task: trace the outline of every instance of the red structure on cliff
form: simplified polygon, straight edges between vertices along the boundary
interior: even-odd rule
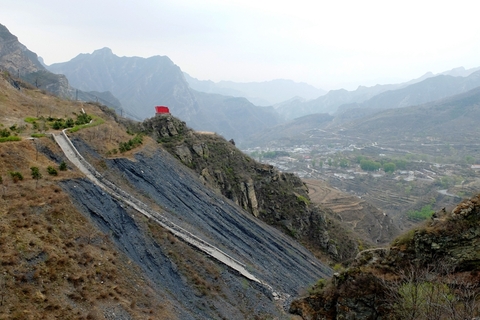
[[[169,114],[170,114],[169,109],[168,107],[164,106],[156,106],[155,108],[156,112],[156,115]]]

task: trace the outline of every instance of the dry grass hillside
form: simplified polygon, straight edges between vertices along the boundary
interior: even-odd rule
[[[168,319],[175,318],[168,301],[155,292],[134,265],[112,245],[109,236],[98,231],[74,206],[67,195],[58,185],[61,180],[81,177],[80,173],[70,167],[65,171],[61,171],[58,162],[46,157],[49,152],[56,157],[62,153],[48,135],[34,140],[27,139],[33,134],[47,133],[53,130],[43,127],[48,121],[38,120],[34,124],[25,117],[39,118],[44,117],[65,118],[80,113],[82,108],[89,114],[100,115],[97,107],[76,102],[66,102],[39,91],[12,89],[7,80],[0,77],[0,130],[7,130],[11,135],[20,137],[21,141],[9,141],[0,143],[0,175],[1,179],[0,218],[0,319],[132,319]],[[128,139],[129,135],[113,126],[103,126],[111,137],[102,145],[106,148],[112,148],[122,139]],[[38,167],[41,176],[38,180],[32,178],[31,167]],[[81,134],[100,135],[96,128],[90,128]],[[57,175],[47,173],[48,167],[55,168]]]

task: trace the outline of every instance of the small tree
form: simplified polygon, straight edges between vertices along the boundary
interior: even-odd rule
[[[67,169],[67,164],[63,161],[62,161],[59,166],[59,170],[62,171],[66,171]]]
[[[10,171],[9,173],[12,178],[13,182],[15,183],[21,180],[23,180],[23,176],[20,172],[16,171]]]
[[[38,185],[38,180],[42,178],[42,174],[40,172],[38,167],[33,167],[29,168],[31,169],[31,174],[32,178],[36,180],[36,188]]]
[[[58,174],[57,170],[53,167],[52,166],[48,166],[47,169],[48,174],[52,175],[57,176]]]

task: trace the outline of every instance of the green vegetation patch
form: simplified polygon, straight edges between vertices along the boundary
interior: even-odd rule
[[[75,126],[68,131],[72,132],[72,133],[84,128],[92,127],[100,125],[104,123],[106,121],[101,118],[96,116],[92,116],[91,119],[93,121],[83,124],[77,124],[77,121]]]
[[[23,120],[26,122],[32,124],[38,120],[38,118],[34,117],[27,117]]]
[[[47,134],[39,133],[34,133],[30,135],[32,136],[30,137],[39,138],[47,136],[45,135]]]
[[[430,218],[435,211],[432,209],[430,204],[427,204],[429,205],[425,205],[420,211],[411,210],[407,212],[407,216],[409,219],[416,220],[424,220]]]
[[[16,171],[10,171],[9,173],[13,181],[13,182],[17,183],[16,182],[23,180],[23,176],[20,172]]]
[[[4,142],[15,141],[21,141],[21,138],[17,136],[11,136],[7,137],[0,137],[0,143]]]
[[[135,137],[126,142],[120,142],[119,145],[119,150],[122,154],[123,153],[132,149],[142,144],[143,142],[143,135],[141,134],[137,134]]]
[[[297,198],[298,203],[302,203],[306,206],[308,206],[310,204],[310,200],[307,198],[301,195],[298,195]]]
[[[360,161],[360,166],[362,170],[367,171],[375,171],[379,170],[382,166],[381,163],[371,160],[364,159]]]

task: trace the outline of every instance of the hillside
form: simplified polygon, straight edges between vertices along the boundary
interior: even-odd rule
[[[268,226],[226,198],[207,187],[197,175],[159,147],[157,142],[146,136],[130,152],[120,150],[132,137],[121,123],[131,124],[128,120],[119,118],[109,109],[93,104],[65,101],[39,91],[23,88],[19,90],[10,84],[9,77],[0,79],[0,123],[5,142],[0,143],[2,193],[0,222],[2,230],[1,252],[3,283],[1,315],[7,318],[89,318],[108,319],[119,315],[125,319],[203,319],[288,318],[283,309],[290,299],[318,278],[331,274],[331,270],[291,238]],[[95,120],[91,124],[79,125],[79,131],[69,133],[77,149],[107,179],[170,219],[178,225],[217,247],[244,264],[249,271],[281,294],[281,299],[272,295],[268,286],[252,282],[202,252],[190,247],[161,227],[106,193],[84,177],[65,157],[59,148],[49,137],[53,127],[67,118],[82,118],[82,109]],[[42,176],[37,181],[31,177],[31,167],[37,167]],[[59,167],[64,160],[68,169],[62,172]],[[36,140],[26,139],[35,133]]]
[[[383,111],[342,125],[344,135],[356,135],[364,138],[391,145],[396,141],[400,141],[404,144],[410,142],[410,147],[414,147],[414,140],[428,136],[430,141],[454,144],[469,144],[474,143],[479,133],[475,125],[480,117],[480,86],[467,92],[426,104],[405,108],[401,108]],[[424,149],[425,145],[420,148]]]
[[[302,181],[294,175],[283,173],[271,166],[260,164],[244,154],[234,146],[234,141],[228,141],[214,134],[197,132],[191,130],[182,122],[170,116],[158,116],[133,126],[128,130],[140,132],[149,135],[160,142],[162,146],[185,165],[193,170],[204,183],[242,207],[253,216],[279,229],[291,237],[299,240],[320,257],[337,261],[343,261],[351,258],[356,254],[358,244],[355,238],[345,234],[343,226],[338,223],[333,223],[330,214],[311,204],[308,194],[308,189]]]
[[[321,113],[337,114],[346,113],[345,111],[355,108],[370,109],[378,109],[397,108],[421,104],[437,100],[467,91],[480,85],[478,77],[478,70],[474,69],[465,70],[464,68],[458,68],[436,75],[428,73],[421,77],[404,83],[384,85],[378,85],[370,87],[359,86],[355,91],[349,91],[342,89],[329,91],[328,93],[313,100],[306,101],[294,100],[276,105],[276,109],[285,119],[289,120],[310,114]]]
[[[91,54],[81,54],[67,62],[54,64],[48,67],[50,71],[65,74],[71,83],[83,90],[110,91],[119,99],[122,105],[124,115],[137,120],[141,120],[151,117],[154,113],[154,105],[168,105],[173,115],[189,123],[191,127],[197,130],[216,132],[226,137],[240,141],[252,133],[260,130],[266,126],[274,125],[279,122],[278,116],[273,109],[257,107],[244,98],[236,98],[198,92],[190,88],[180,68],[176,65],[166,56],[155,56],[147,58],[133,57],[117,57],[108,47],[95,51]]]
[[[27,47],[20,43],[17,37],[10,33],[6,27],[0,24],[0,70],[4,72],[9,72],[13,77],[11,81],[18,86],[22,85],[16,82],[21,81],[30,85],[38,89],[47,91],[61,97],[69,99],[78,99],[86,101],[93,101],[100,102],[108,106],[118,108],[120,107],[120,102],[109,92],[98,92],[94,91],[88,92],[79,90],[70,86],[68,80],[64,75],[54,74],[48,71],[39,60],[37,54],[27,49]]]
[[[364,251],[358,255],[352,267],[334,275],[333,279],[327,283],[320,281],[308,296],[292,303],[290,311],[301,316],[305,319],[411,319],[473,319],[480,314],[479,295],[480,291],[478,274],[479,268],[479,237],[478,222],[480,218],[479,197],[478,195],[461,203],[450,212],[442,210],[423,226],[411,231],[395,240],[390,247]]]
[[[399,108],[418,105],[442,99],[459,94],[460,94],[480,86],[480,71],[477,71],[465,77],[457,77],[446,75],[440,75],[426,79],[422,81],[400,89],[388,91],[377,95],[361,103],[344,106],[339,107],[339,113],[354,107],[359,108],[379,109],[381,110],[395,108]]]

